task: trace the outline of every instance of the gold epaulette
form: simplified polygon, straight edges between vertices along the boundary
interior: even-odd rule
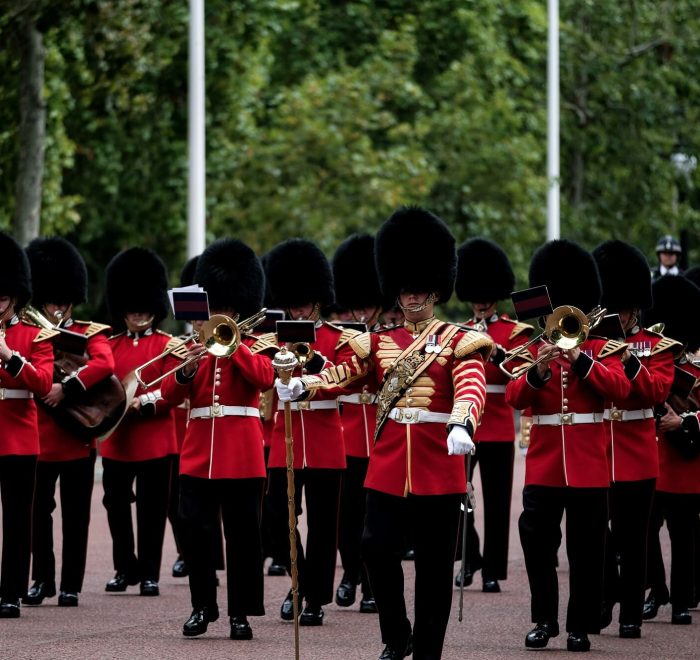
[[[337,350],[349,342],[350,340],[358,335],[363,334],[358,331],[353,329],[338,328],[342,331],[335,348]]]
[[[126,334],[126,330],[124,330],[120,332],[109,337],[109,340],[113,340]]]
[[[252,354],[259,353],[268,350],[273,349],[276,351],[280,350],[277,340],[277,336],[276,333],[270,332],[271,333],[266,333],[257,337],[255,342],[249,347]]]
[[[113,329],[108,325],[92,322],[83,322],[85,323],[89,323],[89,326],[83,335],[87,338],[94,336],[103,332],[107,334]]]
[[[627,343],[614,340],[608,340],[601,349],[597,357],[601,359],[608,357],[615,354],[622,354],[628,347]]]
[[[371,354],[371,335],[368,331],[363,333],[359,333],[355,336],[351,337],[348,344],[358,357],[365,360]]]
[[[667,350],[671,351],[674,357],[678,357],[682,354],[684,349],[682,344],[679,342],[670,338],[664,337],[651,349],[651,356],[655,355]]]
[[[477,331],[470,330],[465,332],[455,348],[454,354],[455,358],[462,358],[474,353],[480,353],[484,360],[488,360],[495,346],[493,340],[487,335]]]
[[[171,334],[166,332],[159,329],[155,329],[154,332],[157,334],[171,338],[172,336]]]
[[[39,332],[33,340],[33,343],[38,343],[47,340],[51,339],[61,333],[59,331],[45,328],[41,328]]]
[[[512,340],[519,335],[527,333],[529,336],[535,329],[530,325],[521,322],[513,321],[515,325],[509,337],[509,340]]]
[[[189,352],[188,344],[190,343],[189,341],[178,337],[172,337],[165,346],[164,351],[173,351],[169,354],[181,360],[187,359]]]

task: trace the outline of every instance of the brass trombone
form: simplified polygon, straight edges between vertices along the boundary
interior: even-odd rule
[[[208,353],[218,358],[231,356],[240,347],[241,337],[249,333],[264,320],[267,309],[263,308],[259,312],[239,323],[234,319],[222,314],[212,315],[202,326],[199,332],[191,334],[150,360],[136,368],[133,373],[136,381],[145,389],[149,389],[170,375],[183,368],[198,361],[204,354]],[[142,372],[148,367],[171,354],[177,354],[181,357],[185,357],[188,352],[187,345],[192,341],[200,343],[202,348],[201,353],[185,358],[183,362],[149,382],[143,381]]]
[[[595,327],[603,318],[608,310],[599,306],[586,315],[576,307],[564,305],[558,307],[549,315],[542,335],[532,339],[525,344],[507,353],[505,359],[498,365],[502,372],[512,379],[517,379],[533,367],[543,362],[545,358],[538,358],[516,368],[511,372],[506,369],[504,365],[514,359],[529,359],[527,349],[536,342],[543,338],[563,350],[570,350],[580,345],[586,340],[591,329]]]

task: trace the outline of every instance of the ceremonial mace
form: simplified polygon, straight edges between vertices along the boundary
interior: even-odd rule
[[[299,623],[298,619],[299,605],[296,530],[295,492],[294,473],[294,462],[292,428],[291,405],[290,401],[284,401],[285,438],[287,482],[288,515],[289,533],[291,574],[295,643],[295,660],[299,660]],[[294,368],[298,365],[298,361],[294,353],[283,347],[275,356],[272,362],[273,367],[277,370],[280,380],[285,384],[289,383]]]
[[[463,517],[462,534],[461,569],[460,570],[460,592],[458,621],[462,623],[463,617],[463,598],[466,563],[467,535],[468,514],[474,510],[475,506],[475,499],[473,491],[473,486],[470,478],[471,458],[474,448],[467,454],[466,463],[467,489],[462,506],[464,511]]]

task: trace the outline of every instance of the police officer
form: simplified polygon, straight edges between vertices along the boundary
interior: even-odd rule
[[[665,275],[677,275],[682,274],[679,262],[682,252],[682,248],[680,242],[674,237],[670,235],[664,235],[658,241],[656,247],[656,252],[658,263],[652,272],[652,278],[655,280]]]

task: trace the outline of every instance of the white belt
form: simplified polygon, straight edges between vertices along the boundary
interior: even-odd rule
[[[259,409],[254,407],[238,406],[232,406],[215,404],[211,406],[191,408],[190,415],[190,419],[201,418],[208,418],[230,416],[235,416],[260,417]]]
[[[390,412],[388,418],[396,422],[404,424],[425,423],[431,422],[438,423],[447,423],[451,416],[449,413],[440,413],[418,408],[393,408]]]
[[[292,411],[308,410],[337,409],[337,404],[335,400],[324,400],[322,401],[305,401],[291,402],[290,405]],[[284,403],[280,401],[278,404],[278,410],[284,410]]]
[[[532,415],[532,425],[564,425],[598,423],[603,420],[603,413],[578,413],[572,412],[570,413],[558,413],[547,415]]]
[[[338,401],[343,403],[358,404],[362,404],[366,405],[370,404],[374,404],[375,394],[367,392],[358,393],[347,395],[341,395],[338,397]]]
[[[654,417],[654,409],[622,410],[613,407],[612,409],[605,409],[604,414],[604,419],[609,420],[626,422],[627,421],[633,421],[646,419],[650,419]]]
[[[0,388],[0,400],[11,399],[33,399],[33,394],[29,390],[23,389],[10,389]]]
[[[488,384],[486,386],[486,393],[505,393],[506,389],[506,385]]]

